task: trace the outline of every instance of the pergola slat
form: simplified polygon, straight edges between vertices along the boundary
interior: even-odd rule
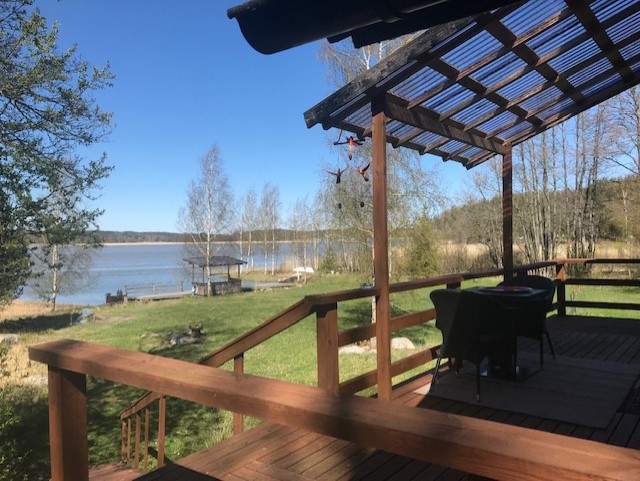
[[[640,40],[640,24],[636,28],[627,20],[640,11],[640,0],[617,3],[603,11],[600,3],[586,0],[569,0],[541,5],[540,1],[530,0],[504,7],[471,20],[451,24],[451,40],[444,40],[445,29],[438,27],[430,30],[310,110],[305,115],[308,127],[321,122],[324,128],[338,127],[363,135],[371,135],[370,119],[361,114],[373,97],[385,93],[387,122],[397,121],[416,128],[411,130],[394,126],[388,138],[394,147],[404,147],[458,161],[470,168],[503,151],[505,144],[515,145],[638,83],[640,75],[637,56],[625,59],[623,52]],[[427,139],[421,132],[433,132],[443,138]],[[466,144],[446,147],[449,139]]]

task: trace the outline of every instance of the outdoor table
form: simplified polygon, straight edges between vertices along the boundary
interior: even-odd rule
[[[536,298],[545,294],[545,290],[522,286],[510,286],[474,287],[464,289],[477,295],[488,296],[499,302],[507,309],[512,325],[510,334],[512,339],[510,351],[497,363],[500,367],[490,365],[484,374],[490,377],[506,378],[513,381],[522,381],[532,374],[537,371],[537,368],[526,367],[518,364],[518,351],[516,330],[515,326],[518,321],[519,313],[525,311],[528,307],[528,302]]]

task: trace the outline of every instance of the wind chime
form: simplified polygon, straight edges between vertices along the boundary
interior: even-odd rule
[[[359,147],[363,145],[364,139],[356,139],[352,136],[347,137],[346,140],[342,141],[342,129],[341,131],[338,140],[334,142],[334,145],[348,145],[348,156],[349,160],[353,160],[353,152],[354,148]],[[359,175],[363,178],[366,183],[370,180],[367,171],[370,166],[370,162],[366,166],[356,167],[354,168]],[[326,171],[336,178],[336,184],[340,184],[342,174],[344,174],[348,166],[343,169],[339,168],[335,171]],[[360,200],[360,208],[364,207],[364,201]],[[338,209],[342,208],[341,202],[337,202]]]

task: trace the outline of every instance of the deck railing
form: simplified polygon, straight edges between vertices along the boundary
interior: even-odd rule
[[[29,348],[30,359],[49,365],[49,384],[50,442],[52,481],[88,481],[88,447],[86,375],[145,389],[157,389],[171,396],[211,407],[234,410],[272,422],[342,439],[364,446],[436,464],[498,481],[538,481],[544,479],[630,481],[640,479],[640,467],[637,450],[606,445],[591,441],[563,436],[480,419],[390,403],[277,380],[247,375],[240,376],[224,370],[143,353],[69,340],[58,340]]]
[[[379,292],[374,288],[363,288],[324,294],[310,295],[199,361],[204,366],[219,367],[232,360],[234,373],[239,376],[245,375],[244,358],[246,352],[296,324],[312,314],[316,314],[318,387],[333,391],[354,394],[377,386],[377,371],[373,370],[340,382],[339,347],[375,338],[375,325],[367,324],[339,332],[338,324],[338,305],[343,302],[375,296]],[[147,470],[149,453],[150,405],[159,401],[158,409],[152,411],[158,413],[157,465],[164,465],[165,425],[166,408],[164,397],[157,392],[149,392],[120,414],[122,438],[122,462],[132,463],[135,468],[139,468],[141,457],[143,469]],[[560,259],[521,266],[514,269],[515,275],[530,273],[546,273],[556,269],[557,301],[551,310],[557,310],[560,315],[566,315],[566,307],[587,307],[640,309],[640,303],[598,303],[566,299],[566,285],[640,286],[640,280],[620,279],[583,279],[567,277],[567,267],[573,265],[628,264],[639,264],[640,259]],[[396,293],[428,288],[459,288],[464,280],[483,279],[502,275],[502,270],[479,271],[391,284],[390,293]],[[393,362],[390,370],[393,378],[423,365],[428,376],[427,364],[437,356],[439,345],[433,345]],[[394,317],[390,321],[390,333],[425,323],[435,319],[435,309],[427,309]],[[234,412],[234,434],[240,433],[244,428],[243,412]]]

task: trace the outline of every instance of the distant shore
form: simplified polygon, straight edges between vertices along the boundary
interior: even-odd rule
[[[104,246],[125,246],[138,245],[142,246],[149,245],[182,245],[188,243],[182,242],[157,242],[144,241],[140,242],[115,242],[103,243]]]

